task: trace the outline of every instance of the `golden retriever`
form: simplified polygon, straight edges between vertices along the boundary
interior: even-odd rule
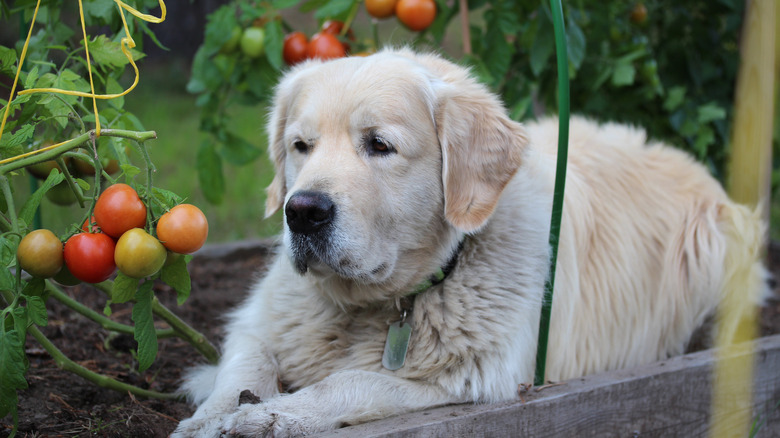
[[[517,397],[518,384],[532,382],[543,291],[549,267],[548,237],[557,145],[557,119],[521,124],[509,119],[501,103],[465,69],[436,56],[404,49],[326,62],[310,61],[287,72],[277,88],[269,123],[269,150],[277,174],[268,189],[266,215],[284,208],[285,222],[281,252],[242,306],[230,316],[220,364],[199,367],[187,376],[184,388],[199,407],[192,418],[182,421],[173,436],[296,436],[444,404],[508,400]],[[693,332],[727,299],[737,312],[751,313],[767,289],[759,253],[765,228],[755,212],[732,202],[708,172],[683,152],[648,140],[640,129],[573,118],[570,124],[570,154],[548,354],[546,379],[554,381],[660,360],[683,352]],[[239,394],[249,389],[262,402],[239,404]]]

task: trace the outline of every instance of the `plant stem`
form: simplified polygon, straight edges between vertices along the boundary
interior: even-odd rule
[[[109,377],[92,371],[78,364],[69,358],[60,350],[35,326],[28,327],[28,333],[32,335],[52,357],[59,368],[73,373],[102,387],[122,392],[129,392],[133,394],[145,397],[173,400],[181,398],[180,394],[164,393],[156,391],[143,389],[136,386],[121,382]]]
[[[81,303],[65,294],[61,289],[47,279],[46,284],[46,288],[52,298],[56,299],[69,308],[101,325],[106,330],[127,334],[134,334],[134,327],[114,321],[95,311],[85,306]],[[176,336],[176,332],[171,328],[167,329],[160,329],[156,330],[157,338],[167,338]]]
[[[4,173],[0,172],[0,187],[2,190],[7,206],[7,210],[12,231],[18,234],[19,232],[18,221],[13,195],[11,191],[9,182],[7,178]]]
[[[0,175],[4,175],[12,171],[34,164],[55,159],[63,153],[77,148],[87,141],[96,138],[94,129],[72,139],[53,149],[20,159],[8,162],[0,166]],[[113,129],[101,129],[101,136],[105,136],[125,138],[141,142],[156,138],[156,133],[153,131],[143,131],[145,132]]]
[[[155,296],[152,303],[153,312],[171,326],[181,338],[190,344],[210,362],[214,364],[218,362],[219,358],[219,354],[216,348],[208,340],[204,335],[193,328],[183,321],[160,302]],[[111,297],[112,281],[105,281],[92,285]]]

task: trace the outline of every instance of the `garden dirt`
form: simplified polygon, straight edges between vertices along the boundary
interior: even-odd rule
[[[19,392],[19,437],[166,437],[174,430],[179,420],[190,416],[194,410],[183,401],[169,401],[141,398],[99,387],[73,374],[60,370],[49,355],[35,340],[28,336],[26,351],[30,362],[27,377],[29,388]],[[149,370],[139,374],[132,353],[136,345],[131,335],[114,335],[55,301],[49,299],[49,324],[41,330],[69,357],[86,368],[140,387],[163,392],[176,392],[183,372],[191,365],[204,362],[201,356],[185,342],[174,338],[160,340],[158,358]],[[252,282],[261,275],[274,247],[269,242],[246,242],[232,245],[212,247],[200,252],[189,265],[192,282],[192,296],[181,306],[176,306],[176,293],[164,284],[155,287],[156,296],[185,321],[218,345],[224,334],[222,327],[223,316],[245,297]],[[780,333],[780,289],[776,286],[772,297],[762,310],[760,332],[762,336]],[[105,295],[88,286],[81,285],[66,289],[66,293],[99,312],[103,310],[106,299]],[[780,279],[780,244],[772,244],[769,251],[769,266]],[[114,304],[112,318],[130,324],[130,307]],[[10,416],[0,420],[0,436],[6,436],[11,431]],[[163,322],[157,328],[165,328]]]

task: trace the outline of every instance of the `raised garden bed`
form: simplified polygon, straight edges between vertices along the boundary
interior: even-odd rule
[[[690,354],[643,367],[590,376],[537,392],[532,389],[523,394],[524,401],[486,405],[461,405],[438,408],[338,430],[324,435],[357,437],[378,436],[612,436],[693,436],[706,434],[710,413],[712,350]],[[176,426],[177,420],[190,416],[193,410],[186,403],[139,399],[98,387],[74,375],[59,370],[48,355],[32,340],[28,339],[27,348],[31,366],[27,377],[30,387],[20,393],[20,437],[90,436],[121,437],[166,437]],[[200,360],[198,354],[184,342],[173,339],[162,340],[157,361],[146,373],[139,374],[129,365],[134,341],[130,335],[110,336],[98,326],[55,303],[51,303],[48,327],[43,330],[59,348],[82,365],[124,381],[160,391],[170,392],[176,389],[183,370]],[[222,337],[222,315],[240,302],[254,278],[259,276],[274,247],[273,241],[254,241],[208,247],[199,253],[190,265],[193,287],[191,298],[181,308],[175,305],[175,293],[163,285],[156,289],[156,295],[186,321],[217,343]],[[768,419],[757,436],[780,436],[780,412],[775,407],[780,398],[780,336],[780,311],[780,295],[777,291],[762,312],[761,332],[756,359],[755,414]],[[67,290],[70,294],[98,311],[103,309],[105,296],[89,287],[79,286]],[[780,248],[773,245],[770,251],[770,262],[773,272],[780,273]],[[129,323],[129,310],[115,305],[113,318]],[[10,431],[10,418],[0,419],[0,437]]]

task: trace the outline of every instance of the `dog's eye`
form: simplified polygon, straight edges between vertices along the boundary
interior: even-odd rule
[[[299,152],[303,153],[307,153],[309,149],[309,145],[305,142],[301,140],[296,140],[293,144],[294,148]]]
[[[367,137],[366,146],[369,154],[383,155],[388,154],[396,152],[395,151],[391,144],[381,137],[372,134]]]

